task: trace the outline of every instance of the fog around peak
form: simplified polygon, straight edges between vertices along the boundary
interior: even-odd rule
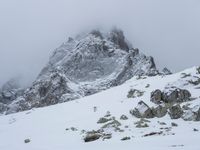
[[[200,1],[196,0],[167,0],[163,1],[157,0],[81,0],[58,0],[56,1],[50,0],[0,0],[0,55],[0,85],[10,79],[16,76],[22,76],[25,84],[32,82],[36,77],[47,62],[50,55],[53,50],[58,47],[64,42],[67,41],[69,36],[73,37],[80,33],[98,28],[108,30],[114,26],[123,30],[126,37],[131,43],[135,47],[139,48],[142,52],[155,58],[156,64],[159,68],[167,67],[174,72],[196,65],[199,65],[200,45],[199,41],[200,37],[200,21],[199,17],[200,11]]]

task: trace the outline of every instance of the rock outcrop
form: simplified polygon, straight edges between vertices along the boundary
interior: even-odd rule
[[[151,101],[157,104],[160,104],[164,102],[165,103],[173,103],[182,102],[189,101],[191,97],[191,93],[188,90],[184,89],[176,88],[172,88],[170,89],[166,89],[166,90],[162,92],[162,91],[158,89],[152,92],[151,95]]]

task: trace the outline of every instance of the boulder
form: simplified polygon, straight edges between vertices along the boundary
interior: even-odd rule
[[[162,101],[162,94],[161,90],[158,89],[156,90],[152,92],[151,91],[151,96],[150,100],[154,103],[156,104],[160,104]]]
[[[152,108],[152,113],[153,111],[154,116],[159,118],[164,117],[167,113],[167,108],[164,106],[160,105],[156,106],[158,107]]]
[[[194,112],[190,109],[186,110],[184,110],[182,117],[183,120],[188,121],[195,121],[197,117],[196,113]]]
[[[182,114],[183,116],[183,111],[180,105],[178,104],[176,105],[175,105],[170,108],[169,107],[169,112],[168,112],[170,116],[171,119],[176,119],[181,118]]]
[[[162,100],[167,103],[173,103],[182,102],[189,101],[191,96],[191,94],[188,90],[184,89],[174,88],[176,89],[170,89],[169,91],[165,92],[163,92],[162,96]]]
[[[158,89],[152,92],[151,91],[151,96],[150,100],[154,103],[156,104],[167,103],[175,103],[189,101],[191,98],[191,94],[188,90],[184,89],[174,88],[170,88],[172,89],[168,89],[162,92],[162,91]]]
[[[136,107],[132,110],[130,112],[131,114],[138,118],[153,118],[154,117],[153,113],[151,109],[147,104],[142,101],[140,101]]]
[[[91,132],[88,132],[86,136],[84,137],[84,141],[87,142],[91,142],[99,139],[102,135],[99,133],[95,131]]]

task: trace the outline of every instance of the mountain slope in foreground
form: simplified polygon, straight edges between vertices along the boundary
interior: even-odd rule
[[[159,149],[166,150],[182,149],[187,150],[199,150],[200,128],[198,120],[200,103],[200,70],[197,66],[179,73],[168,75],[160,75],[151,77],[145,76],[136,76],[127,81],[122,85],[103,91],[99,93],[69,102],[42,108],[38,108],[18,113],[0,117],[0,149],[5,150],[54,150],[79,149],[84,150],[97,149],[112,149],[119,150],[126,149],[155,150]],[[159,106],[163,106],[168,112],[161,111],[163,116],[156,116],[155,109]],[[154,96],[157,88],[165,94]],[[173,100],[173,102],[161,102],[166,99]],[[181,106],[174,110],[180,110],[175,112],[172,107]],[[176,96],[170,95],[171,90]],[[184,94],[180,94],[183,89]],[[179,91],[178,93],[173,91]],[[166,98],[166,92],[168,97]]]

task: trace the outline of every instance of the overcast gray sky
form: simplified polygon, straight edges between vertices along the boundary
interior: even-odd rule
[[[134,47],[138,47],[143,52],[148,55],[152,55],[155,59],[157,66],[161,68],[166,66],[174,72],[196,65],[200,65],[200,0],[0,0],[0,84],[12,77],[22,74],[27,81],[32,81],[40,71],[43,66],[47,63],[50,53],[70,36],[74,35],[78,32],[98,27],[108,28],[116,26],[124,30],[125,34]]]

